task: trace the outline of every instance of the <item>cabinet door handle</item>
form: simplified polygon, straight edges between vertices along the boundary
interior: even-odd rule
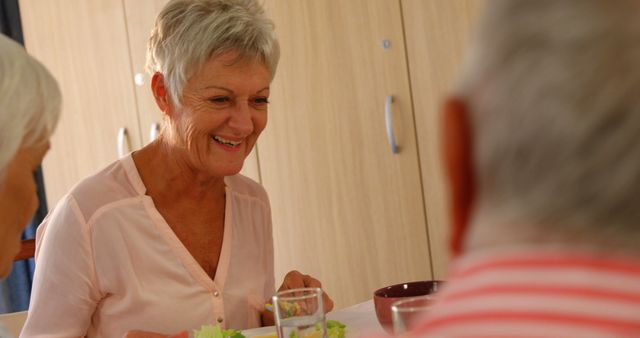
[[[126,148],[125,147],[125,143],[129,143],[127,141],[127,137],[128,135],[126,127],[122,127],[118,129],[117,140],[117,153],[120,158],[125,156],[128,152]]]
[[[143,86],[145,82],[145,74],[143,73],[136,73],[134,77],[134,83],[138,86]]]
[[[149,143],[155,140],[157,137],[159,133],[160,129],[160,124],[157,122],[153,122],[150,127],[149,136]]]
[[[392,108],[393,96],[387,95],[385,103],[385,119],[387,136],[389,144],[390,144],[392,153],[395,154],[399,153],[399,149],[397,145],[393,129],[393,119]]]

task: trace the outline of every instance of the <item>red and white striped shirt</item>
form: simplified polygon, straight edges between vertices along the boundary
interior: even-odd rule
[[[613,256],[601,253],[549,250],[521,250],[463,257],[455,264],[447,284],[439,294],[438,299],[426,316],[415,328],[413,332],[416,336],[439,337],[599,337],[640,337],[640,258]]]

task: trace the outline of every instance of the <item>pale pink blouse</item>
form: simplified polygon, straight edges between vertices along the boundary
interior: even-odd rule
[[[171,333],[198,328],[202,325],[218,323],[227,328],[243,329],[260,326],[260,312],[274,291],[272,227],[269,202],[263,187],[241,174],[225,178],[226,190],[225,231],[215,281],[211,279],[185,248],[155,207],[152,198],[145,195],[145,188],[130,154],[82,181],[63,198],[40,226],[37,234],[36,269],[28,318],[20,337],[121,337],[128,330],[137,329],[165,333]]]

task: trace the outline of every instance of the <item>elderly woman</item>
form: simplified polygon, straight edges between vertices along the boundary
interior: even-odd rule
[[[42,64],[28,55],[21,46],[0,34],[0,278],[6,277],[10,271],[14,257],[19,250],[21,233],[31,218],[38,204],[33,173],[41,162],[49,147],[49,140],[59,116],[61,99],[60,91],[55,80]],[[10,337],[0,326],[0,337]]]
[[[227,328],[244,329],[273,323],[263,306],[275,291],[270,205],[266,193],[259,184],[238,174],[266,124],[270,81],[274,78],[279,52],[272,24],[256,0],[176,0],[168,3],[158,16],[148,44],[148,68],[153,75],[151,86],[157,105],[165,116],[165,125],[157,140],[81,182],[61,200],[39,229],[36,272],[29,314],[22,337],[119,337],[133,329],[166,333],[173,333],[215,323]],[[281,289],[321,285],[317,280],[293,271],[286,276]],[[327,310],[332,307],[331,299],[326,298]]]

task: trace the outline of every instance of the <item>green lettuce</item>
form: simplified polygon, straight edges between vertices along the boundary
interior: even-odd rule
[[[326,321],[327,331],[327,338],[345,338],[345,331],[346,325],[338,321],[332,320],[328,320]]]
[[[346,325],[338,321],[334,320],[326,320],[327,334],[327,338],[345,338],[345,331]],[[317,325],[316,323],[316,329],[317,331],[321,331],[321,327],[319,322]],[[298,338],[296,337],[289,337],[292,338]]]
[[[246,338],[240,331],[231,329],[224,330],[218,325],[204,325],[198,330],[194,330],[194,338]]]

